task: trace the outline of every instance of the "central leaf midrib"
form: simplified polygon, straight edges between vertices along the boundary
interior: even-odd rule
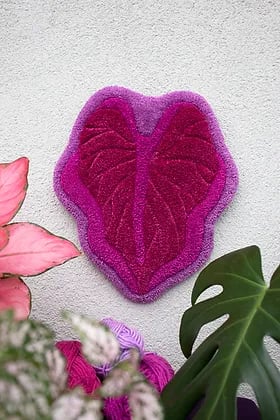
[[[229,374],[236,359],[236,357],[238,353],[249,328],[250,325],[259,307],[260,307],[266,292],[267,287],[263,286],[263,290],[256,302],[256,304],[250,314],[244,319],[248,318],[247,322],[246,322],[238,340],[234,348],[232,353],[232,357],[229,357],[230,361],[225,373],[224,378],[219,388],[219,390],[213,403],[208,414],[208,419],[211,419],[211,416],[216,405],[221,395],[224,388],[224,386],[227,381]]]
[[[47,252],[45,251],[25,251],[21,252],[9,253],[2,255],[0,255],[0,259],[3,258],[7,258],[22,255],[39,254],[45,254],[53,251],[52,250]]]

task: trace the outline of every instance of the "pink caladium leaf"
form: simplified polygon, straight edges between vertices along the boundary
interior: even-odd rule
[[[0,277],[15,275],[29,276],[36,275],[45,271],[50,268],[61,264],[70,259],[80,255],[79,251],[70,241],[52,234],[43,228],[37,225],[29,223],[13,223],[5,227],[9,237],[9,240],[6,246],[0,250]]]
[[[237,186],[237,170],[225,146],[222,134],[212,110],[203,98],[190,92],[177,92],[157,98],[144,96],[122,88],[107,88],[99,92],[90,99],[79,116],[73,129],[68,147],[57,166],[55,174],[55,189],[60,199],[77,219],[82,246],[89,256],[127,297],[135,301],[148,302],[158,297],[163,291],[194,273],[207,260],[213,245],[214,222],[232,198]]]
[[[6,164],[0,164],[0,226],[1,226],[9,222],[15,215],[19,209],[24,199],[26,194],[27,184],[27,178],[29,162],[27,158],[23,157],[13,162]]]
[[[0,250],[6,246],[8,242],[8,238],[9,239],[7,231],[5,227],[0,227]]]
[[[0,279],[0,311],[4,311],[10,309],[14,310],[14,315],[15,319],[20,320],[28,318],[30,313],[31,305],[31,297],[29,289],[27,285],[23,281],[23,280],[17,277],[11,277],[9,278],[4,278]]]

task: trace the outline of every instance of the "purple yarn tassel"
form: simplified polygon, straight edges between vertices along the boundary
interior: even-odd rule
[[[139,351],[141,361],[144,351],[144,339],[136,329],[128,327],[123,323],[115,320],[111,318],[104,318],[101,322],[109,328],[114,334],[119,342],[121,351],[119,358],[115,360],[114,364],[107,364],[100,366],[94,366],[95,370],[102,379],[109,373],[113,366],[119,362],[128,358],[130,349],[135,348]]]

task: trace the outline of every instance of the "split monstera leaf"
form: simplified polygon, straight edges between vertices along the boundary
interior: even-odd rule
[[[48,269],[61,264],[70,259],[80,255],[79,251],[70,241],[54,235],[43,228],[37,225],[30,223],[12,223],[7,225],[16,214],[20,208],[25,198],[27,187],[27,179],[29,163],[28,158],[22,157],[11,163],[4,164],[0,164],[0,311],[10,309],[14,310],[15,319],[22,319],[27,318],[30,312],[31,302],[30,292],[27,286],[19,276],[33,276],[42,273]]]
[[[162,396],[166,419],[183,420],[195,409],[194,420],[236,420],[236,395],[238,387],[241,383],[247,383],[254,389],[262,418],[273,420],[280,419],[280,374],[264,344],[264,338],[269,335],[280,344],[280,266],[273,275],[268,288],[264,281],[261,266],[261,255],[258,247],[252,246],[231,253],[220,258],[210,264],[202,271],[197,280],[192,293],[192,307],[185,312],[182,319],[180,331],[180,340],[182,351],[188,359],[165,389]],[[192,353],[195,340],[201,328],[206,324],[227,314],[229,318]],[[223,291],[215,297],[196,303],[202,292],[214,285],[223,286]]]

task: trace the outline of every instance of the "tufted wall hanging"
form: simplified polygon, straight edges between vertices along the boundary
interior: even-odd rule
[[[148,97],[121,87],[107,87],[92,96],[81,111],[72,130],[69,142],[55,169],[54,182],[55,191],[60,200],[76,219],[81,245],[88,256],[125,296],[133,301],[148,302],[156,299],[167,289],[184,280],[198,270],[210,255],[213,245],[214,222],[232,199],[237,187],[237,169],[224,143],[223,136],[212,110],[202,97],[191,92],[174,92],[158,97]]]

